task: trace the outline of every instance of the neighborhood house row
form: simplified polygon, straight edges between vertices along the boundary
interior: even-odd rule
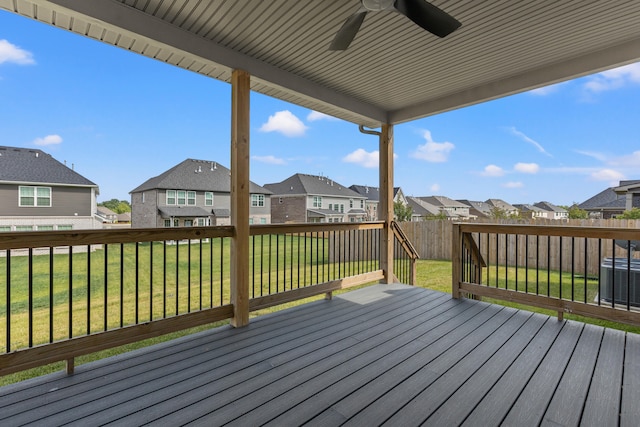
[[[128,215],[118,217],[115,213],[97,205],[98,185],[39,149],[0,146],[0,223],[0,231],[19,231],[89,229],[102,228],[104,224],[119,221],[130,222],[133,228],[226,225],[230,224],[230,170],[216,161],[187,159],[157,176],[151,178],[130,191],[132,212]],[[375,186],[357,185],[346,186],[327,177],[298,173],[280,182],[261,185],[250,182],[250,223],[255,224],[321,222],[359,222],[378,220],[379,188]],[[394,202],[410,207],[412,222],[435,217],[464,220],[500,215],[562,220],[568,218],[567,210],[544,201],[533,204],[511,204],[499,199],[489,199],[485,201],[454,200],[444,196],[413,197],[405,195],[398,186],[394,190]],[[611,218],[634,207],[640,207],[640,180],[621,181],[619,186],[608,188],[577,206],[596,218]]]

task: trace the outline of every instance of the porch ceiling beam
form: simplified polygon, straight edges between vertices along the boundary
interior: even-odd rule
[[[389,123],[395,124],[441,113],[495,99],[588,75],[618,66],[626,65],[640,60],[640,39],[634,39],[629,41],[550,65],[534,69],[492,82],[473,86],[468,89],[406,108],[389,112]]]
[[[352,112],[371,120],[381,123],[387,123],[387,111],[371,104],[355,99],[344,94],[240,53],[190,33],[115,0],[93,0],[89,1],[67,0],[30,0],[35,4],[51,8],[53,4],[82,14],[90,21],[127,31],[144,38],[150,43],[169,46],[208,61],[228,70],[241,69],[250,73],[253,81],[264,82],[269,86],[280,87],[293,91],[305,98],[320,101],[329,105]]]

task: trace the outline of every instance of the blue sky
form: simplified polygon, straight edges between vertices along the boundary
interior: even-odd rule
[[[113,198],[129,200],[129,190],[187,158],[210,160],[229,166],[230,115],[230,85],[82,37],[0,10],[0,145],[43,149],[100,186],[99,202]],[[484,200],[497,197],[511,203],[533,203],[544,200],[557,204],[581,202],[622,179],[640,179],[640,63],[572,81],[396,126],[395,131],[395,185],[411,196],[443,195],[456,199]],[[280,181],[295,173],[321,174],[347,186],[354,184],[378,186],[378,143],[376,137],[360,134],[356,125],[254,93],[251,100],[251,179],[260,185]]]

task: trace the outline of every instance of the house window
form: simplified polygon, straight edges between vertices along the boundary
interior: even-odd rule
[[[57,226],[57,230],[71,230],[73,229],[73,225],[69,224],[62,224],[64,225],[59,225]]]
[[[197,221],[197,225],[200,227],[202,227],[206,225],[205,220],[205,218],[198,218]]]
[[[337,204],[334,204],[333,206],[333,210],[337,212],[339,212],[340,208],[341,207]]]
[[[145,201],[145,194],[146,193],[142,192],[142,202],[144,205]]]
[[[0,232],[10,232],[11,230],[11,226],[0,226]]]
[[[343,213],[344,213],[344,204],[340,204],[340,212]]]
[[[360,208],[364,209],[364,200],[361,200],[360,203]]]
[[[33,226],[29,225],[28,226],[20,225],[18,226],[16,226],[16,231],[31,231],[33,230]]]
[[[185,205],[186,203],[186,191],[177,191],[177,204],[180,205]]]
[[[283,199],[281,196],[279,199],[279,204],[282,204],[283,203]]]
[[[193,225],[193,220],[189,219],[185,219],[184,222],[184,226],[187,227],[192,227]]]
[[[267,223],[266,218],[260,218],[260,224],[265,224]]]
[[[353,201],[354,200],[350,199],[349,204],[350,209],[353,208]]]
[[[312,206],[315,208],[321,208],[322,206],[322,197],[320,196],[314,196],[313,198],[313,202]]]
[[[333,210],[333,204],[329,204],[329,210]]]
[[[174,219],[174,225],[172,226],[176,227],[179,227],[179,219]]]
[[[195,191],[188,191],[187,194],[187,204],[191,206],[195,206],[196,204],[196,195]]]
[[[205,206],[213,206],[213,192],[205,192]]]
[[[264,207],[265,203],[264,195],[260,194],[252,194],[251,197],[251,206],[254,207]]]
[[[164,227],[168,228],[171,227],[171,220],[169,219],[165,219],[164,222]]]
[[[250,225],[254,223],[254,221],[252,217],[249,218],[249,223]]]
[[[169,205],[175,205],[176,203],[176,191],[174,190],[167,190],[166,197],[166,204]]]
[[[54,230],[54,229],[53,225],[39,225],[35,228],[39,231],[50,231]]]
[[[19,186],[19,206],[24,207],[51,207],[51,187],[33,187]]]

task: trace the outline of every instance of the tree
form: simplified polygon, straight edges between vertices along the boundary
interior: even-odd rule
[[[567,208],[569,216],[569,219],[588,219],[589,215],[587,211],[579,208],[575,202],[571,207]]]
[[[406,205],[400,201],[394,203],[394,215],[397,221],[401,222],[404,221],[411,221],[412,213],[412,208],[407,203]]]
[[[119,214],[127,212],[131,212],[131,207],[128,201],[124,200],[119,200],[114,198],[108,201],[98,203],[98,205],[107,208],[116,213]]]
[[[507,213],[507,211],[495,206],[491,209],[489,216],[492,218],[497,219],[506,219],[510,217]]]
[[[635,207],[630,210],[627,210],[621,214],[616,217],[618,219],[640,219],[640,208]]]

